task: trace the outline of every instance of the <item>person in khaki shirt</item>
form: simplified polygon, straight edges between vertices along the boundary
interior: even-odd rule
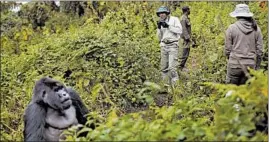
[[[231,17],[236,17],[237,21],[229,26],[226,32],[225,43],[225,55],[227,56],[228,60],[227,68],[226,83],[229,83],[239,85],[244,84],[247,80],[246,73],[248,67],[255,69],[259,69],[260,67],[263,51],[263,47],[262,34],[260,29],[253,18],[253,13],[250,12],[248,5],[244,4],[238,4],[233,12],[229,13]]]
[[[190,52],[191,38],[191,25],[190,20],[188,16],[190,13],[190,8],[187,6],[183,6],[185,7],[182,7],[183,14],[180,19],[180,20],[182,26],[183,32],[181,36],[182,36],[183,42],[183,50],[181,58],[181,61],[179,66],[180,70],[184,70],[182,69],[184,68]]]
[[[167,83],[171,84],[172,86],[178,79],[177,69],[178,63],[178,42],[182,33],[182,27],[178,18],[173,16],[170,16],[170,12],[168,8],[164,6],[161,6],[156,13],[159,18],[159,20],[157,23],[157,27],[158,27],[157,31],[157,35],[160,43],[161,49],[161,69],[163,80]],[[168,82],[165,81],[168,79]]]

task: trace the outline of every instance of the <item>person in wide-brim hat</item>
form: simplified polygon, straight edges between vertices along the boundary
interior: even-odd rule
[[[229,83],[239,85],[244,84],[247,80],[248,68],[259,69],[260,67],[263,51],[263,46],[262,35],[261,31],[256,22],[253,18],[253,13],[250,12],[248,5],[244,4],[238,4],[233,12],[229,13],[231,17],[236,17],[237,21],[229,26],[226,32],[225,41],[225,54],[228,59],[226,79],[226,83]]]

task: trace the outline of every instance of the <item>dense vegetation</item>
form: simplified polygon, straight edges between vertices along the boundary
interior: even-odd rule
[[[0,125],[1,135],[1,141],[14,140],[22,140],[23,120],[23,113],[32,96],[34,82],[44,76],[51,76],[76,89],[91,112],[89,123],[95,123],[98,127],[93,130],[85,128],[81,131],[89,131],[87,138],[77,138],[77,131],[71,130],[65,132],[68,140],[162,140],[168,141],[181,140],[260,140],[264,141],[268,139],[267,130],[257,132],[257,128],[267,124],[263,119],[268,116],[267,108],[268,102],[268,54],[268,11],[267,2],[248,2],[249,6],[262,30],[264,42],[264,53],[261,71],[251,71],[252,77],[245,86],[224,85],[226,70],[226,59],[223,54],[224,42],[224,30],[236,20],[228,16],[238,2],[65,2],[61,2],[60,8],[52,2],[33,2],[22,5],[20,11],[15,13],[8,10],[18,3],[1,3],[1,121]],[[169,88],[169,94],[160,94],[164,88],[160,76],[159,64],[160,58],[160,50],[156,35],[156,24],[157,18],[155,11],[160,5],[166,5],[170,7],[173,15],[178,17],[182,15],[181,9],[182,5],[189,5],[191,9],[191,19],[193,34],[198,46],[191,49],[191,54],[187,63],[188,72],[179,72],[180,78],[174,89]],[[225,97],[227,93],[233,95]]]

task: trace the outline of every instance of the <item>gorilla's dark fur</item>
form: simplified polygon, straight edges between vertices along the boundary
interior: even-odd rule
[[[49,141],[54,140],[58,141],[63,130],[68,128],[73,125],[80,124],[85,125],[86,121],[87,121],[86,114],[88,114],[88,109],[86,108],[78,94],[71,88],[64,87],[66,86],[58,81],[48,77],[44,77],[37,81],[34,88],[32,100],[25,111],[24,118],[24,141]]]

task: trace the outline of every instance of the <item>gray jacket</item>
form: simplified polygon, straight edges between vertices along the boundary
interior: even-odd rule
[[[177,42],[180,38],[181,33],[182,35],[182,27],[180,22],[178,18],[173,16],[169,16],[166,20],[165,22],[169,25],[169,28],[165,28],[161,27],[161,29],[157,29],[157,35],[159,39],[160,42],[161,40],[161,45],[165,43],[162,42],[165,41],[173,42],[178,45],[178,42]]]
[[[240,64],[247,65],[256,65],[256,60],[257,56],[261,57],[263,53],[263,47],[262,34],[260,28],[258,27],[256,32],[252,27],[252,23],[247,21],[243,19],[239,19],[238,21],[231,25],[229,27],[226,32],[225,43],[225,54],[229,59],[228,64],[230,64],[230,67],[241,67]]]

